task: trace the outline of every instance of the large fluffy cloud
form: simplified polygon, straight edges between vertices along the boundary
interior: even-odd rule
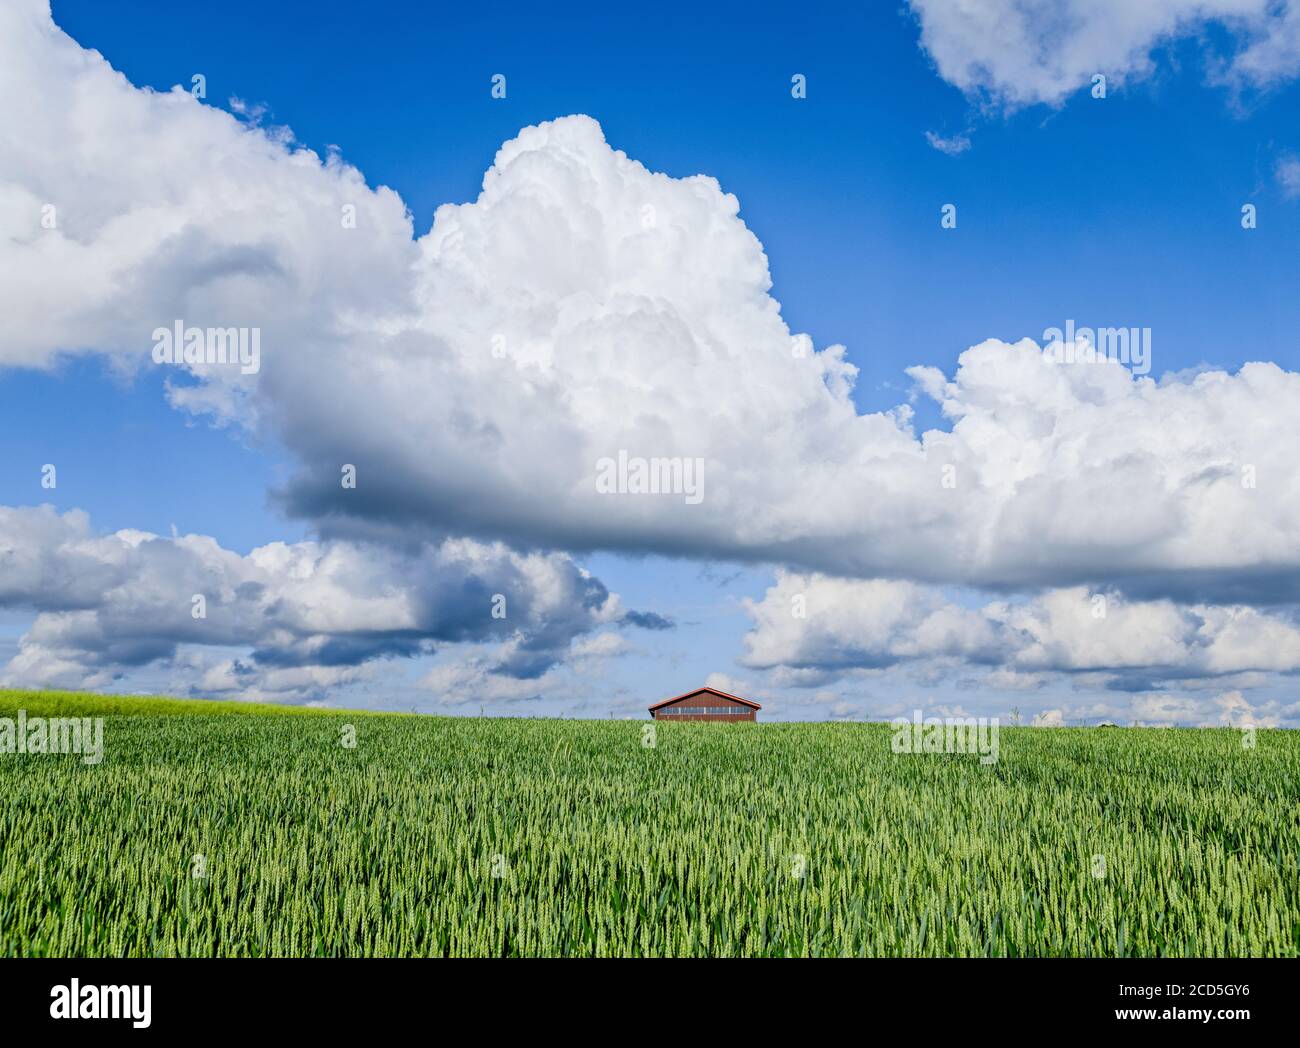
[[[682,342],[658,329],[634,349],[613,350],[586,339],[577,326],[544,341],[553,355],[545,366],[490,363],[491,356],[450,373],[445,356],[417,354],[377,366],[375,356],[354,358],[284,410],[305,426],[291,441],[308,464],[290,490],[290,505],[340,534],[371,534],[375,529],[442,528],[545,546],[642,550],[775,561],[838,573],[1009,588],[1107,582],[1147,595],[1262,602],[1288,599],[1300,574],[1300,480],[1289,458],[1300,417],[1300,377],[1268,363],[1163,384],[1133,376],[1117,363],[1052,365],[1033,343],[985,343],[965,353],[951,382],[930,368],[914,371],[924,391],[940,401],[953,429],[913,434],[908,410],[863,417],[817,366],[790,356],[784,331],[774,331],[768,344],[734,335],[752,358],[671,360],[676,350],[694,358],[702,322],[681,323]],[[594,481],[599,458],[635,454],[702,459],[703,501],[693,505],[680,496],[601,494]],[[380,416],[325,417],[351,387],[373,374],[388,377]],[[338,462],[357,462],[365,491],[343,489],[337,483]],[[498,372],[475,392],[457,384],[476,368]],[[642,321],[628,318],[609,329],[632,341]]]
[[[198,325],[261,325],[268,346],[293,345],[293,352],[309,356],[312,339],[323,338],[354,309],[397,310],[407,301],[402,278],[415,254],[409,218],[399,197],[387,189],[370,190],[356,168],[291,147],[282,133],[262,131],[198,101],[179,87],[165,93],[137,89],[95,52],[82,48],[52,24],[47,0],[11,0],[0,7],[0,283],[6,288],[6,319],[0,330],[0,363],[42,365],[59,351],[89,349],[147,359],[153,330],[179,319]],[[361,236],[343,227],[341,207],[353,204]],[[337,312],[321,307],[332,300],[341,304]]]
[[[979,94],[1009,107],[1039,103],[1056,104],[1100,73],[1117,80],[1142,78],[1153,72],[1153,50],[1178,38],[1201,36],[1212,22],[1227,31],[1234,41],[1230,53],[1212,58],[1212,75],[1238,86],[1266,87],[1300,73],[1300,7],[1291,0],[1010,0],[909,0],[921,24],[921,42],[943,78],[966,93]]]
[[[247,655],[203,666],[202,691],[249,690],[313,693],[328,684],[357,679],[358,667],[383,657],[428,654],[445,644],[495,644],[485,671],[516,681],[542,676],[566,656],[576,640],[580,656],[595,644],[591,631],[622,620],[621,602],[603,584],[561,554],[518,554],[498,545],[456,539],[404,549],[347,542],[272,543],[240,556],[205,536],[162,537],[132,530],[96,536],[84,514],[0,507],[0,606],[38,613],[2,676],[7,683],[21,685],[97,686],[125,669],[185,657],[182,648],[243,648]],[[202,597],[202,615],[197,617],[195,597]]]
[[[709,177],[667,178],[608,146],[596,122],[576,116],[528,128],[501,148],[474,203],[440,208],[431,229],[417,239],[395,194],[367,188],[359,172],[199,103],[183,91],[142,92],[53,27],[39,0],[20,0],[0,11],[0,151],[7,159],[0,173],[0,278],[19,292],[0,338],[0,360],[42,364],[59,350],[112,352],[147,365],[151,330],[174,322],[262,329],[261,373],[203,364],[172,391],[176,404],[244,423],[284,442],[300,466],[279,497],[328,536],[425,542],[433,535],[468,535],[533,548],[632,550],[780,562],[805,570],[1006,588],[1112,584],[1145,596],[1264,602],[1283,599],[1300,578],[1300,482],[1289,456],[1300,426],[1300,376],[1265,362],[1170,383],[1137,377],[1118,364],[1050,364],[1033,343],[985,342],[965,352],[954,376],[914,368],[921,391],[941,402],[952,429],[914,433],[908,404],[888,413],[859,415],[850,397],[855,370],[836,346],[817,351],[783,322],[761,245],[738,216],[738,202]],[[697,494],[602,494],[601,462],[620,456],[702,461]],[[58,228],[40,225],[43,202],[57,203]],[[339,484],[344,465],[357,468],[356,488]]]
[[[946,601],[938,591],[906,581],[842,579],[781,573],[762,600],[745,603],[755,626],[745,637],[745,664],[757,668],[784,666],[797,669],[881,668],[904,660],[951,656],[978,661],[994,659],[1005,651],[1005,639],[986,616]]]
[[[1148,690],[1158,683],[1252,673],[1295,673],[1300,671],[1300,627],[1286,615],[1265,613],[1244,605],[1180,605],[1168,600],[1136,601],[1079,587],[1054,590],[1023,600],[959,603],[936,590],[905,581],[852,580],[782,573],[760,601],[746,602],[754,626],[746,636],[744,664],[759,669],[789,669],[818,685],[850,671],[879,669],[905,662],[937,659],[949,665],[998,665],[994,686],[1042,685],[1050,674],[1088,675],[1094,683],[1121,690]]]

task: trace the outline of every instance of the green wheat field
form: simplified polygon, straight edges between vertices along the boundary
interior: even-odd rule
[[[75,755],[0,754],[0,955],[381,956],[1300,955],[1300,733],[1260,729],[1250,749],[1236,730],[1003,728],[997,764],[962,755],[895,755],[888,724],[657,724],[653,748],[643,744],[647,722],[448,718],[56,693],[0,692],[0,716],[104,716],[104,760],[93,767]]]

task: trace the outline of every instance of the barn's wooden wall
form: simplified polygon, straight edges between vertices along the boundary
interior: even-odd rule
[[[696,721],[756,721],[756,711],[750,707],[709,693],[704,693],[691,696],[672,703],[670,707],[664,707],[654,713],[655,718],[670,721],[678,719]],[[682,707],[735,708],[737,714],[715,715],[707,715],[677,718],[672,715],[663,716],[665,709]]]

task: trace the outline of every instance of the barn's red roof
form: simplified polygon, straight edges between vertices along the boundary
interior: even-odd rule
[[[755,710],[761,709],[761,705],[751,701],[719,690],[711,687],[701,687],[662,701],[647,708],[651,712],[660,708],[702,693],[710,693],[726,699],[741,703]]]

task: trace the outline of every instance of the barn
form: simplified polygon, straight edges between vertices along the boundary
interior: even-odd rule
[[[662,701],[649,707],[649,711],[653,719],[676,722],[683,721],[756,721],[756,713],[761,707],[758,703],[708,687],[703,687]]]

